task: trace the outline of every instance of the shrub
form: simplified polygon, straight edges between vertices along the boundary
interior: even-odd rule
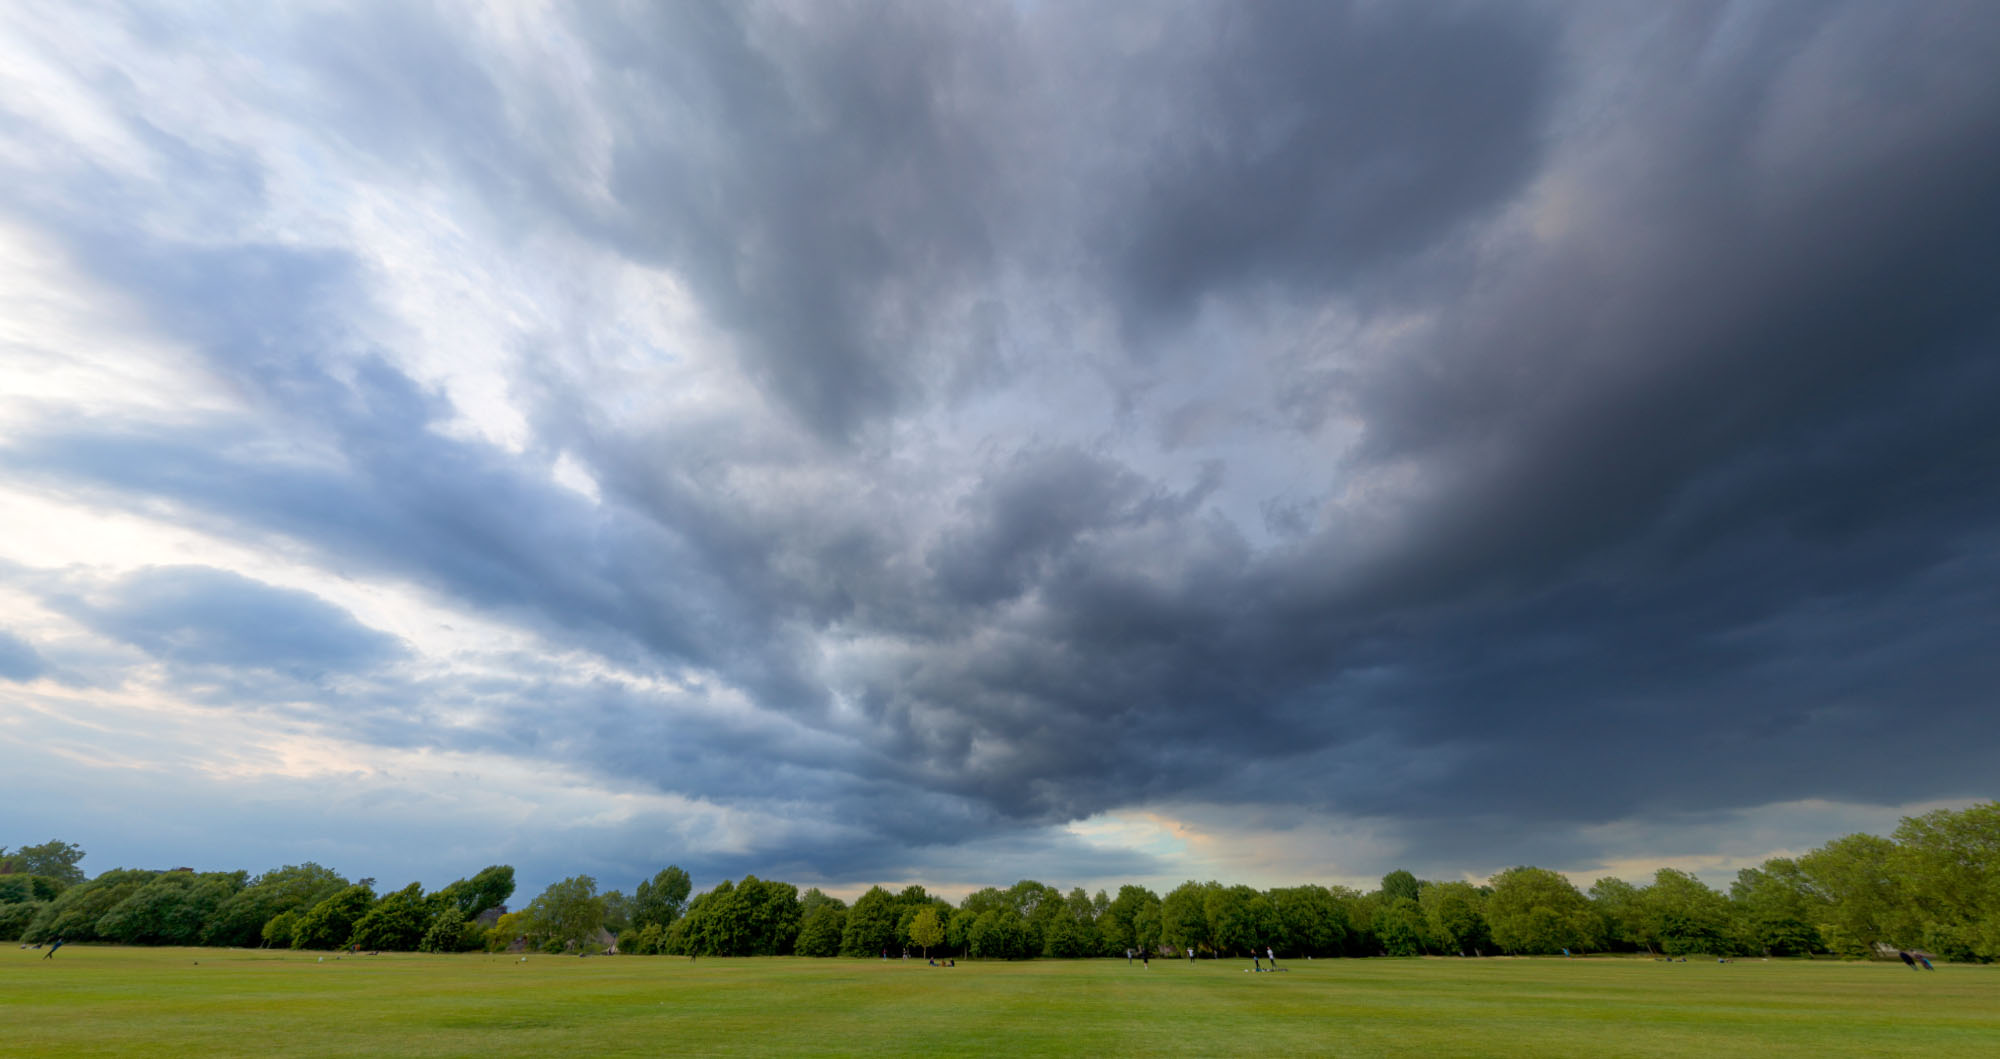
[[[22,937],[29,924],[42,909],[46,907],[47,902],[35,901],[0,903],[0,941],[16,941]]]

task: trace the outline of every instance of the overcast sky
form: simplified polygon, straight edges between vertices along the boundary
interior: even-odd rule
[[[634,3],[103,5],[64,1],[0,9],[0,843],[80,842],[89,872],[124,866],[262,869],[309,859],[394,886],[516,864],[523,892],[579,871],[619,889],[676,862],[703,887],[748,872],[838,891],[916,881],[953,897],[983,884],[1370,883],[1391,868],[1475,880],[1517,863],[1637,878],[1666,863],[1724,882],[1738,867],[1994,793],[2000,722],[2000,5],[1967,3]]]

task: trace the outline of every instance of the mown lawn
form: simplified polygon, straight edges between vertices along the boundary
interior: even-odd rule
[[[348,956],[238,950],[65,947],[53,960],[10,946],[0,952],[0,1051],[26,1056],[128,1056],[969,1055],[1571,1055],[1575,1056],[2000,1055],[2000,968],[1949,966],[1924,974],[1896,965],[1795,961],[1663,964],[1640,959],[1556,959],[1289,961],[1283,974],[1243,974],[1244,963],[1155,961],[1150,971],[1112,961],[967,962],[937,970],[916,961],[632,957]]]

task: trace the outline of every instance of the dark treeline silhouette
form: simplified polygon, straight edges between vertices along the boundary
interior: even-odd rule
[[[1583,892],[1560,873],[1533,867],[1513,867],[1482,883],[1420,880],[1407,871],[1391,872],[1374,891],[1311,884],[1271,889],[1190,880],[1162,896],[1135,884],[1093,894],[1027,880],[973,892],[955,905],[914,885],[893,893],[875,886],[852,902],[752,875],[693,896],[689,874],[673,866],[638,884],[633,894],[600,891],[589,875],[556,882],[518,913],[505,909],[514,887],[512,867],[494,866],[429,894],[417,883],[378,896],[370,879],[352,881],[311,862],[264,873],[115,869],[86,880],[74,868],[82,849],[54,842],[30,850],[61,855],[44,861],[0,855],[0,939],[168,944],[446,952],[489,950],[718,956],[957,956],[998,959],[1113,956],[1136,952],[1233,959],[1272,949],[1278,958],[1638,952],[1664,955],[1864,956],[1907,949],[1965,962],[2000,959],[2000,802],[1906,818],[1892,837],[1848,835],[1797,858],[1774,858],[1740,872],[1725,894],[1687,872],[1662,867],[1644,886],[1607,876]],[[21,870],[45,862],[64,869],[59,875]]]

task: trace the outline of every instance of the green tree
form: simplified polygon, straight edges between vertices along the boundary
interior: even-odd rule
[[[840,955],[847,910],[836,901],[818,904],[810,913],[805,913],[795,945],[795,951],[802,956],[828,957]]]
[[[1343,920],[1349,930],[1341,943],[1343,953],[1348,956],[1368,956],[1382,950],[1373,932],[1374,915],[1381,904],[1380,892],[1364,894],[1346,886],[1329,887],[1329,892],[1336,906],[1341,909]]]
[[[1403,869],[1397,869],[1385,875],[1381,882],[1381,891],[1386,901],[1392,902],[1397,899],[1406,898],[1416,902],[1420,896],[1420,883],[1413,873]]]
[[[372,950],[417,951],[429,931],[435,917],[444,907],[459,912],[456,903],[434,902],[426,899],[420,882],[413,882],[405,888],[385,895],[355,921],[350,941],[359,947]]]
[[[1156,924],[1160,898],[1144,887],[1129,884],[1120,887],[1117,897],[1109,901],[1104,911],[1098,918],[1099,933],[1107,950],[1121,952],[1128,948],[1143,948],[1136,927],[1137,917],[1147,909],[1153,909]]]
[[[204,945],[249,947],[268,942],[263,929],[275,916],[288,911],[303,912],[351,884],[332,870],[312,862],[273,869],[250,881],[249,885],[226,899],[204,925],[201,940]],[[289,946],[289,935],[278,946]]]
[[[962,908],[953,912],[946,922],[946,944],[952,951],[969,955],[969,940],[971,928],[980,913]]]
[[[1794,861],[1786,858],[1772,858],[1756,869],[1742,869],[1731,886],[1730,895],[1743,949],[1771,956],[1799,956],[1823,950],[1824,946],[1813,924],[1818,917],[1816,901]]]
[[[291,939],[291,948],[325,950],[346,947],[353,933],[354,925],[374,905],[374,894],[370,885],[359,883],[341,890],[319,902],[299,917]]]
[[[1603,924],[1588,900],[1566,878],[1556,872],[1534,867],[1515,867],[1495,875],[1486,904],[1486,915],[1495,945],[1511,953],[1552,953],[1564,949],[1590,952],[1602,944]]]
[[[736,884],[726,881],[694,900],[684,916],[685,951],[693,954],[730,956],[779,955],[791,952],[800,928],[801,911],[796,888],[788,883],[760,880],[753,875]]]
[[[469,951],[479,946],[479,939],[475,926],[455,903],[445,903],[439,909],[428,926],[417,947],[419,951],[430,953],[451,953]]]
[[[484,948],[490,952],[508,951],[518,939],[532,944],[534,940],[530,935],[532,925],[526,911],[501,914],[494,925],[485,931],[482,939]]]
[[[0,904],[51,901],[67,887],[65,883],[45,876],[18,874],[0,874]]]
[[[600,895],[600,900],[604,908],[603,928],[615,934],[624,930],[631,926],[631,914],[633,899],[625,896],[621,891],[613,890]]]
[[[23,940],[33,943],[47,942],[59,937],[72,942],[95,940],[98,936],[96,925],[105,914],[162,873],[140,869],[111,869],[88,881],[71,886],[42,908],[23,932]]]
[[[633,897],[630,919],[633,925],[642,928],[648,924],[670,925],[683,914],[691,889],[691,880],[687,872],[679,867],[670,865],[637,886]]]
[[[693,898],[683,914],[671,927],[669,937],[673,939],[672,946],[677,953],[689,955],[729,955],[738,942],[735,910],[736,886],[732,880],[723,880],[713,888]]]
[[[1589,895],[1605,926],[1607,942],[1614,950],[1655,952],[1657,937],[1651,933],[1646,914],[1644,891],[1624,879],[1608,876],[1596,881],[1589,890]]]
[[[525,910],[531,934],[542,940],[544,945],[553,940],[563,948],[573,945],[580,947],[594,939],[603,922],[603,907],[597,896],[595,879],[587,875],[578,875],[552,884],[533,900]]]
[[[1868,955],[1877,941],[1905,948],[1918,945],[1918,939],[1901,937],[1895,922],[1903,899],[1892,865],[1895,843],[1877,836],[1856,834],[1837,839],[1797,859],[1801,879],[1820,899],[1817,905],[1822,918],[1814,924],[1831,951],[1852,956]]]
[[[960,909],[970,911],[976,915],[995,908],[1011,907],[1007,893],[994,887],[986,887],[968,894],[960,903]]]
[[[1038,881],[1023,879],[1005,891],[1008,904],[1021,916],[1027,935],[1028,956],[1044,952],[1053,924],[1067,916],[1067,908],[1060,890]]]
[[[1439,952],[1483,955],[1483,950],[1491,945],[1490,932],[1483,913],[1484,896],[1477,887],[1465,882],[1432,883],[1423,888],[1418,899],[1430,939]]]
[[[298,911],[288,910],[273,917],[261,928],[260,936],[265,946],[273,948],[290,948],[303,913]]]
[[[980,913],[968,929],[968,949],[971,956],[983,959],[1022,959],[1033,955],[1032,941],[1025,918],[1013,908],[1003,906]]]
[[[1377,908],[1373,923],[1373,932],[1384,953],[1390,956],[1416,956],[1424,954],[1426,929],[1425,917],[1418,901],[1408,897],[1397,896],[1391,897],[1385,889],[1382,902]]]
[[[184,870],[161,873],[103,914],[96,925],[98,937],[127,944],[164,945],[192,945],[198,942],[205,922],[223,902],[243,888],[246,878],[243,872],[198,874]]]
[[[1262,953],[1277,931],[1277,916],[1268,899],[1253,888],[1243,885],[1225,887],[1219,886],[1204,891],[1204,911],[1209,939],[1218,954]]]
[[[811,887],[801,894],[799,899],[802,916],[808,917],[822,906],[830,906],[845,912],[847,906],[844,901],[826,894],[816,887]]]
[[[0,903],[0,942],[8,942],[20,939],[29,925],[48,903],[41,901]]]
[[[1276,951],[1287,956],[1319,956],[1334,955],[1341,951],[1349,930],[1344,910],[1326,887],[1315,885],[1271,889],[1266,895],[1275,910],[1277,925]]]
[[[12,864],[12,871],[24,874],[43,876],[57,880],[67,887],[85,882],[85,876],[79,865],[86,853],[79,845],[58,840],[51,840],[42,844],[23,847],[10,854],[4,854],[4,848],[0,848],[0,858]]]
[[[1898,936],[1953,960],[1992,960],[2000,957],[2000,802],[1986,802],[1957,811],[1943,810],[1904,819],[1894,834],[1895,848],[1889,859],[1890,870],[1900,882],[1901,912],[1894,919]]]
[[[1154,904],[1142,908],[1133,916],[1133,929],[1135,948],[1145,952],[1158,952],[1163,946],[1163,926],[1161,906]]]
[[[860,897],[849,911],[843,929],[841,953],[853,957],[875,956],[895,945],[896,919],[896,899],[880,886],[874,886]]]
[[[658,923],[650,923],[637,932],[637,942],[628,943],[621,937],[619,944],[620,951],[641,955],[654,955],[666,952],[666,944],[667,928]]]
[[[918,912],[911,925],[910,933],[912,938],[922,949],[923,954],[927,959],[929,948],[943,944],[946,939],[945,923],[941,921],[936,908],[927,906]]]
[[[1658,939],[1662,951],[1671,956],[1698,954],[1725,954],[1733,950],[1728,941],[1732,935],[1731,910],[1726,899],[1689,873],[1670,868],[1660,868],[1656,873],[1654,883],[1643,892],[1641,905],[1647,934]]]
[[[1097,910],[1092,898],[1080,887],[1076,887],[1060,901],[1051,905],[1042,921],[1042,954],[1062,958],[1080,958],[1101,955],[1102,942],[1096,926]]]
[[[440,890],[434,897],[455,906],[467,921],[475,920],[481,914],[491,909],[503,907],[515,890],[515,872],[513,867],[506,865],[491,865],[470,878],[457,880]]]
[[[1221,890],[1221,884],[1213,881],[1205,883],[1189,880],[1168,893],[1162,900],[1160,911],[1162,942],[1176,947],[1215,950],[1207,909],[1207,898],[1210,892]]]

